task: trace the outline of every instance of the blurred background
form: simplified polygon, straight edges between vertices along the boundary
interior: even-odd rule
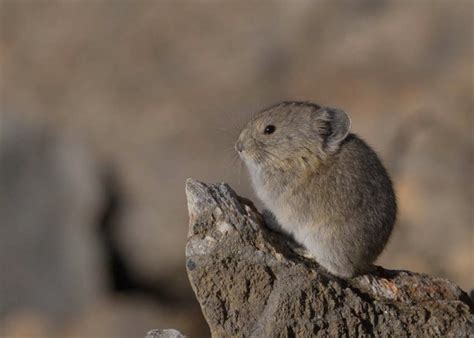
[[[473,1],[286,1],[106,1],[0,0],[0,314],[0,337],[142,337],[149,329],[173,327],[193,337],[206,337],[208,330],[187,279],[183,257],[188,224],[184,185],[187,176],[208,182],[227,181],[239,194],[255,200],[245,171],[234,154],[233,144],[241,128],[252,113],[280,100],[308,100],[345,109],[351,114],[354,130],[379,152],[395,182],[400,208],[397,228],[379,263],[388,268],[412,270],[449,278],[466,290],[474,288],[473,171],[473,70]]]

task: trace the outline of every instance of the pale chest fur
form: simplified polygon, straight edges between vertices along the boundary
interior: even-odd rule
[[[252,176],[252,182],[259,199],[264,203],[265,207],[273,213],[280,226],[287,232],[293,235],[302,242],[311,234],[314,236],[323,225],[324,220],[317,216],[317,210],[311,210],[314,212],[306,212],[302,213],[301,210],[305,210],[309,208],[315,208],[314,203],[311,207],[307,196],[303,196],[298,193],[298,186],[293,183],[292,188],[288,186],[278,186],[273,182],[271,183],[260,173],[256,170]]]

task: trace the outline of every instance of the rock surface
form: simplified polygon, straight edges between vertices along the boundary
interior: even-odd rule
[[[267,229],[264,225],[263,219],[251,202],[240,197],[226,184],[209,185],[189,179],[186,188],[190,221],[186,254],[186,263],[189,279],[208,323],[213,337],[294,337],[319,336],[363,336],[367,335],[386,336],[428,336],[437,335],[462,337],[473,333],[474,316],[472,303],[466,293],[448,280],[406,271],[392,271],[379,268],[374,274],[362,276],[346,281],[329,276],[316,263],[295,254],[289,246],[289,240]]]

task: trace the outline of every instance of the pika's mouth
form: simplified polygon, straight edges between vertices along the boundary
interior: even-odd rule
[[[247,166],[252,160],[252,153],[247,150],[249,149],[245,149],[245,147],[241,141],[237,141],[234,146],[234,147],[236,151],[239,156],[240,160],[246,164]]]

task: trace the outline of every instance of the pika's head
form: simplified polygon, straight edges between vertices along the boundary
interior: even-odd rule
[[[242,131],[235,145],[236,150],[249,168],[262,169],[270,169],[282,171],[297,167],[303,169],[316,167],[329,156],[338,150],[342,141],[346,138],[349,133],[351,122],[349,116],[343,111],[339,109],[324,107],[315,104],[304,102],[283,102],[265,109],[256,114]]]

